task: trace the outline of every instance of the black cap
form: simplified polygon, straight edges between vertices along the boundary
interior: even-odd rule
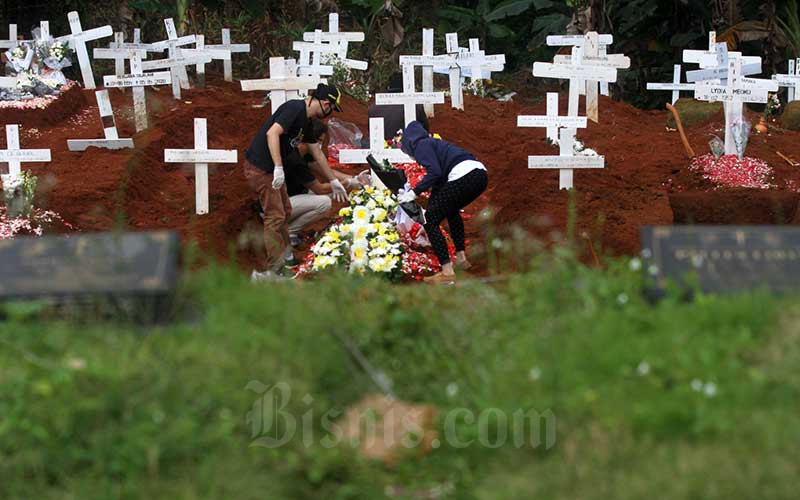
[[[331,103],[336,111],[341,112],[341,101],[342,93],[336,86],[320,83],[314,92],[313,96],[321,101],[326,100]]]

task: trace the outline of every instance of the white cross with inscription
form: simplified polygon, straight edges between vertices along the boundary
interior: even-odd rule
[[[0,49],[11,49],[17,46],[19,42],[17,39],[18,37],[16,24],[9,24],[9,38],[6,40],[0,39]]]
[[[61,38],[69,38],[71,45],[74,44],[80,67],[85,88],[90,89],[96,88],[90,60],[86,45],[87,42],[111,36],[113,35],[113,31],[110,25],[84,31],[83,32],[78,13],[73,11],[68,14],[69,25],[70,23],[71,34]]]
[[[788,61],[788,74],[777,74],[772,76],[772,79],[776,81],[780,87],[787,87],[787,102],[792,102],[798,99],[798,88],[800,88],[800,58]]]
[[[546,38],[546,42],[548,46],[563,47],[567,46],[575,48],[576,47],[583,48],[587,40],[585,35],[551,35]],[[613,35],[600,35],[598,40],[599,46],[599,54],[602,56],[607,55],[607,48],[613,41]],[[572,55],[555,55],[554,63],[570,63]],[[602,81],[600,83],[601,94],[609,96],[608,82]],[[578,81],[579,95],[586,95],[586,85]]]
[[[741,52],[728,52],[727,43],[718,44],[716,41],[716,32],[710,31],[708,38],[708,50],[695,50],[685,49],[683,52],[683,62],[698,64],[701,69],[712,69],[712,72],[704,73],[696,70],[687,72],[687,82],[691,83],[704,80],[715,80],[717,75],[727,75],[727,59],[742,58],[742,76],[747,76],[759,74],[762,70],[761,65],[761,58],[757,56],[743,56]]]
[[[51,154],[49,149],[20,149],[19,132],[19,125],[15,124],[13,125],[6,125],[6,150],[0,150],[0,162],[8,163],[9,169],[9,174],[18,175],[21,173],[21,162],[51,162]]]
[[[559,129],[566,128],[574,129],[587,127],[587,117],[573,116],[558,116],[558,93],[547,93],[547,115],[519,115],[517,118],[517,127],[529,127],[546,128],[546,133],[547,139],[554,143],[559,142]]]
[[[451,107],[464,110],[463,90],[462,85],[465,78],[468,75],[473,83],[486,77],[490,78],[493,71],[503,71],[505,62],[505,55],[501,54],[493,55],[486,55],[484,51],[479,49],[479,39],[469,39],[470,50],[459,47],[457,33],[449,33],[445,35],[447,56],[439,59],[445,66],[434,67],[434,72],[446,72],[449,77],[449,83],[451,95]]]
[[[574,155],[574,146],[576,129],[572,128],[561,128],[559,136],[559,156],[528,156],[528,168],[533,169],[559,169],[559,189],[573,189],[573,169],[600,169],[604,168],[605,164],[603,156]]]
[[[205,45],[204,35],[195,35],[196,45],[194,49],[181,49],[181,54],[186,57],[197,56],[208,56],[212,60],[216,60],[231,61],[231,51],[226,49],[217,49],[211,48]],[[205,62],[201,62],[196,65],[196,70],[198,82],[198,86],[202,88],[205,86]]]
[[[737,150],[732,125],[741,122],[743,113],[743,103],[768,103],[768,92],[774,92],[778,90],[778,83],[772,80],[748,78],[741,75],[742,61],[739,57],[728,61],[729,70],[724,80],[726,84],[719,84],[708,81],[701,81],[696,84],[694,99],[712,102],[718,101],[724,103],[725,111],[725,155],[737,154]]]
[[[209,196],[208,163],[238,163],[238,150],[209,150],[207,140],[207,120],[203,118],[194,118],[194,135],[195,149],[164,149],[164,162],[169,163],[195,163],[196,214],[203,215],[209,213]]]
[[[104,86],[111,88],[133,88],[133,94],[135,121],[137,132],[144,130],[148,127],[146,104],[145,86],[168,85],[171,83],[171,73],[168,71],[144,74],[142,67],[142,56],[138,53],[134,52],[130,61],[131,73],[122,77],[110,76],[104,76]]]
[[[381,117],[374,117],[369,119],[369,125],[370,129],[369,138],[369,149],[344,149],[339,151],[339,162],[342,164],[366,164],[368,155],[373,155],[377,161],[387,160],[391,163],[409,163],[414,161],[411,157],[404,153],[398,148],[386,148],[384,137],[384,119]],[[385,186],[376,175],[372,175],[372,184],[377,187],[385,189]]]
[[[380,105],[387,105],[402,104],[404,107],[404,122],[405,126],[416,119],[416,104],[440,104],[444,103],[444,92],[416,92],[414,78],[414,66],[406,64],[402,67],[403,81],[403,93],[380,93],[375,95],[375,104]]]
[[[695,87],[695,83],[681,83],[681,64],[675,64],[673,71],[673,83],[647,83],[647,90],[662,91],[672,91],[672,104],[674,105],[680,97],[680,91],[694,91]]]
[[[236,53],[250,53],[250,44],[231,44],[231,33],[229,28],[223,28],[221,34],[222,44],[211,44],[204,46],[209,49],[220,49],[229,51],[231,54]],[[224,81],[233,82],[232,61],[229,57],[229,59],[223,59]]]
[[[168,49],[168,59],[181,60],[182,56],[180,47],[196,43],[196,35],[190,35],[179,37],[173,19],[168,17],[164,22],[167,35],[167,40],[150,44],[154,51],[160,52]],[[173,86],[178,85],[183,89],[189,89],[190,87],[188,76],[186,69],[186,65],[177,65],[170,68],[172,74]],[[180,91],[178,91],[176,98],[180,98]],[[191,64],[198,64],[196,62]],[[173,93],[175,94],[174,88]]]
[[[181,99],[181,84],[179,78],[180,69],[185,70],[186,66],[195,65],[202,63],[209,63],[212,58],[208,55],[200,55],[186,56],[182,55],[172,58],[145,61],[141,62],[143,71],[150,71],[160,69],[169,68],[171,75],[171,79],[173,95],[176,99]]]
[[[338,13],[329,13],[329,30],[326,32],[319,30],[312,32],[305,32],[303,35],[303,41],[314,42],[320,41],[330,43],[338,47],[337,54],[345,63],[349,67],[353,69],[367,70],[367,62],[349,60],[347,56],[350,42],[363,42],[366,35],[362,32],[339,32],[339,18]]]
[[[270,78],[254,80],[244,80],[240,81],[242,91],[269,91],[272,113],[276,111],[278,107],[290,99],[299,97],[299,91],[305,92],[316,88],[319,83],[327,82],[318,75],[302,76],[295,76],[296,63],[291,59],[286,60],[281,57],[274,57],[269,59],[270,73]]]
[[[115,62],[115,76],[119,78],[125,74],[125,60],[131,59],[134,54],[139,54],[142,59],[147,58],[147,50],[143,49],[113,48],[95,48],[93,51],[93,57],[96,59],[113,59]],[[124,34],[120,32],[115,33],[116,44],[120,46],[123,44]]]
[[[108,90],[95,91],[102,125],[104,130],[104,139],[71,139],[67,141],[69,151],[84,151],[89,147],[94,147],[114,150],[134,147],[133,139],[129,138],[120,139],[117,130],[113,113],[113,109],[110,100]]]

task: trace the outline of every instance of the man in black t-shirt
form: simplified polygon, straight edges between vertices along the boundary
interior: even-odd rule
[[[330,168],[313,132],[311,118],[326,119],[334,110],[341,111],[340,105],[342,94],[335,86],[320,84],[312,95],[302,100],[291,100],[281,105],[269,119],[262,125],[245,154],[244,173],[251,188],[257,193],[264,215],[264,239],[266,255],[263,272],[254,271],[251,279],[256,280],[274,278],[283,264],[285,252],[289,245],[288,219],[291,213],[291,206],[285,183],[284,160],[303,143],[307,144],[309,153],[330,183],[333,198],[338,201],[347,201],[347,191]]]

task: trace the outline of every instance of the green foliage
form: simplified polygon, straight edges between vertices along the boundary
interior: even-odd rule
[[[2,498],[382,498],[387,488],[401,488],[408,496],[438,488],[443,499],[536,498],[792,498],[795,493],[796,451],[790,436],[798,434],[800,315],[791,298],[780,300],[761,295],[699,298],[688,304],[673,296],[652,307],[641,299],[638,260],[609,260],[604,270],[584,268],[563,248],[552,254],[538,254],[529,269],[495,285],[471,283],[454,288],[389,285],[380,281],[335,276],[311,282],[253,286],[235,269],[211,268],[188,277],[182,297],[194,300],[196,313],[172,325],[146,331],[131,325],[46,320],[33,309],[11,315],[0,325],[0,474]],[[461,449],[444,444],[422,460],[410,459],[391,469],[364,460],[347,447],[327,449],[318,444],[326,432],[318,418],[331,408],[342,410],[376,389],[331,332],[347,335],[371,365],[389,379],[401,399],[438,406],[440,430],[450,412],[461,407],[476,414],[493,407],[510,415],[518,409],[551,410],[557,418],[557,441],[552,448],[506,445],[494,450],[478,444]],[[253,380],[266,385],[287,382],[293,397],[283,410],[299,420],[312,409],[314,440],[307,447],[300,433],[279,449],[249,447],[259,430],[247,416],[259,399]],[[480,436],[478,422],[458,417],[453,430],[462,441]],[[496,417],[487,426],[497,432]]]
[[[793,58],[800,57],[800,9],[797,0],[787,0],[783,10],[782,15],[776,18],[783,31],[786,36],[789,45],[788,49],[791,53],[787,54],[789,58]]]

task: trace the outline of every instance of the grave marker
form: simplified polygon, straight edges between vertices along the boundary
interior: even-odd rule
[[[19,42],[18,43],[17,24],[9,24],[9,38],[6,40],[0,39],[0,49],[11,49],[17,46]]]
[[[206,45],[206,48],[218,50],[228,50],[231,54],[236,53],[250,53],[250,44],[231,44],[231,38],[230,29],[226,28],[222,28],[222,44],[216,44]],[[232,65],[232,60],[230,59],[223,59],[224,77],[225,81],[232,82],[233,80]]]
[[[153,43],[153,49],[159,51],[168,50],[168,59],[181,60],[182,56],[180,47],[196,43],[196,35],[191,35],[180,37],[178,36],[174,21],[171,17],[164,20],[168,39],[164,41]],[[177,85],[183,89],[189,89],[190,86],[186,69],[186,65],[177,65],[169,68],[172,74],[173,87]],[[180,98],[180,91],[179,89],[175,98]],[[175,94],[174,87],[172,92]],[[197,64],[197,62],[193,62],[192,64]]]
[[[350,42],[363,42],[365,38],[364,32],[340,32],[338,13],[331,13],[329,16],[329,31],[316,30],[313,32],[307,32],[303,34],[303,40],[307,42],[312,42],[319,44],[325,42],[336,48],[334,52],[343,62],[348,67],[352,69],[362,70],[366,70],[368,66],[368,62],[352,60],[347,57]],[[302,72],[303,62],[300,62]],[[301,51],[301,60],[303,55]]]
[[[416,92],[414,80],[414,68],[411,64],[402,66],[403,78],[403,93],[380,93],[375,95],[375,104],[382,105],[402,104],[404,107],[404,123],[406,126],[411,122],[416,120],[416,104],[439,104],[444,103],[444,92]]]
[[[102,124],[104,129],[104,139],[71,139],[67,141],[69,151],[84,151],[89,147],[94,147],[114,150],[134,147],[133,139],[128,138],[120,139],[117,130],[113,113],[113,109],[110,100],[108,90],[103,90],[95,92]]]
[[[788,74],[777,74],[772,76],[772,79],[777,82],[780,87],[787,87],[787,102],[792,102],[798,99],[798,88],[800,88],[800,57],[796,60],[790,60],[788,63]]]
[[[270,71],[270,78],[254,80],[240,80],[242,91],[269,91],[272,113],[288,99],[299,97],[299,91],[305,92],[316,88],[319,83],[327,82],[317,75],[305,76],[295,76],[295,70],[296,66],[293,60],[280,57],[274,57],[269,59]]]
[[[171,75],[171,80],[173,92],[173,96],[177,99],[181,99],[181,86],[179,78],[179,68],[185,70],[186,66],[195,65],[202,63],[210,63],[211,57],[207,55],[202,55],[186,56],[180,55],[179,57],[147,61],[142,61],[142,67],[143,71],[150,71],[160,69],[169,68]]]
[[[519,115],[517,118],[517,127],[537,127],[546,128],[546,134],[548,139],[555,144],[559,139],[559,129],[564,128],[574,129],[587,127],[587,117],[571,116],[558,116],[558,93],[547,93],[547,115]]]
[[[159,52],[164,50],[156,50],[152,44],[148,43],[141,43],[141,31],[138,27],[133,30],[133,42],[124,42],[124,32],[120,42],[115,35],[115,42],[109,43],[109,48],[114,49],[121,49],[144,50],[148,52]]]
[[[505,62],[505,56],[501,54],[487,56],[484,51],[479,50],[479,39],[469,39],[470,46],[469,50],[459,47],[457,33],[449,33],[445,35],[447,56],[438,59],[445,65],[445,70],[449,77],[449,83],[451,95],[451,107],[464,110],[463,92],[462,83],[468,75],[473,83],[484,78],[484,73],[488,71],[490,79],[492,71],[503,71]],[[441,68],[434,68],[435,71],[441,72]]]
[[[681,65],[679,64],[674,65],[673,78],[673,83],[647,83],[647,90],[653,90],[657,91],[672,90],[672,104],[674,105],[680,97],[680,91],[694,91],[695,87],[695,83],[680,83],[681,77]]]
[[[206,46],[205,45],[204,35],[195,35],[196,45],[195,49],[182,49],[181,54],[186,57],[199,56],[208,56],[211,60],[218,59],[216,60],[231,61],[231,54],[230,50],[224,49],[213,49]],[[196,69],[198,80],[198,86],[202,88],[205,86],[205,62],[201,62],[196,65]]]
[[[143,49],[117,48],[94,48],[93,53],[94,59],[113,59],[115,62],[115,76],[119,78],[125,74],[125,60],[132,59],[134,54],[139,54],[141,58],[147,58],[147,50]],[[115,33],[117,42],[115,44],[119,46],[123,45],[123,33]]]
[[[167,85],[171,83],[171,73],[168,71],[146,74],[143,73],[141,55],[135,52],[130,62],[131,70],[131,74],[120,77],[112,76],[104,76],[104,86],[111,88],[117,87],[122,88],[133,87],[133,93],[135,121],[137,132],[144,130],[148,127],[146,104],[145,86]]]
[[[600,169],[604,168],[604,156],[574,156],[574,146],[576,129],[568,128],[560,128],[559,145],[559,156],[528,156],[528,168],[533,169],[551,169],[555,168],[559,169],[559,189],[573,189],[573,169],[584,169],[589,168]]]
[[[384,137],[384,118],[370,118],[369,123],[370,130],[369,139],[370,140],[369,149],[345,149],[339,151],[339,162],[342,164],[367,164],[367,156],[371,154],[379,161],[387,160],[391,163],[407,163],[415,161],[410,157],[397,148],[386,148]],[[387,188],[376,175],[371,175],[372,185],[378,188],[385,189]]]
[[[9,169],[9,174],[18,175],[21,173],[21,162],[51,162],[51,154],[49,149],[21,149],[19,138],[19,125],[15,124],[13,125],[6,125],[6,150],[0,150],[0,162],[8,163]]]
[[[238,163],[238,152],[234,150],[209,150],[207,143],[207,122],[205,118],[194,118],[195,149],[190,150],[180,149],[164,149],[164,161],[168,163],[195,163],[196,214],[201,215],[207,214],[209,210],[208,163]]]
[[[113,35],[113,31],[110,25],[83,31],[77,11],[71,11],[68,16],[71,32],[68,36],[70,40],[74,45],[82,75],[84,85],[86,89],[96,89],[90,60],[86,45],[87,42],[111,36]]]

